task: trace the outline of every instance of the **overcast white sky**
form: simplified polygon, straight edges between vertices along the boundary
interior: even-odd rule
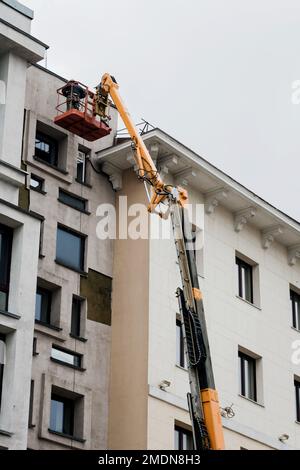
[[[292,83],[300,78],[300,2],[296,0],[62,0],[20,0],[36,11],[32,33],[51,46],[48,55],[48,68],[68,78],[74,78],[94,87],[106,71],[115,76],[120,84],[122,94],[136,122],[142,117],[167,132],[275,206],[300,221],[299,183],[300,179],[300,105],[292,104]]]

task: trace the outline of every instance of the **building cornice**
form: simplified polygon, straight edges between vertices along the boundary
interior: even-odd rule
[[[0,23],[1,23],[6,26],[21,34],[35,43],[41,46],[45,49],[49,49],[49,46],[25,31],[10,23],[1,18],[0,19]]]
[[[158,167],[166,181],[171,174],[176,184],[180,184],[188,188],[191,187],[203,194],[206,214],[211,216],[221,205],[233,213],[234,229],[239,235],[246,225],[253,225],[261,232],[262,244],[265,249],[272,248],[272,244],[276,241],[286,247],[289,251],[289,264],[293,267],[298,259],[296,247],[300,244],[300,223],[272,205],[210,163],[202,157],[161,130],[156,128],[143,135],[143,139],[150,152],[153,146],[158,149],[157,160]],[[114,168],[119,181],[124,170],[132,168],[134,161],[131,151],[131,141],[127,141],[95,153],[100,165],[109,162]]]

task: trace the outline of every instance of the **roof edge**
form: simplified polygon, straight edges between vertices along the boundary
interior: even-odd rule
[[[0,0],[0,1],[16,11],[21,14],[27,17],[32,20],[34,17],[34,11],[26,6],[20,3],[19,1],[15,0]]]
[[[267,206],[272,210],[275,210],[277,213],[286,218],[290,221],[290,224],[295,224],[299,227],[293,227],[297,230],[300,230],[300,222],[280,209],[270,203],[255,193],[253,190],[249,189],[245,186],[204,158],[198,154],[193,150],[177,140],[166,132],[157,127],[143,134],[143,137],[150,138],[152,133],[155,137],[156,134],[158,138],[166,138],[174,142],[175,145],[182,147],[183,151],[188,152],[195,158],[198,159],[204,164],[208,166],[213,170],[219,173],[219,175],[231,181],[235,185],[237,190],[244,191],[248,193],[248,197],[252,197],[256,198],[263,204]],[[106,153],[114,150],[118,150],[118,147],[125,147],[130,146],[130,141],[125,142],[96,152],[96,155],[100,156]]]

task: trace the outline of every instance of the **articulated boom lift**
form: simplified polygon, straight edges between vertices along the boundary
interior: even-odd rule
[[[215,386],[207,332],[203,304],[203,297],[199,287],[194,251],[187,248],[192,239],[192,230],[185,207],[188,197],[186,190],[178,186],[166,185],[161,178],[153,160],[119,94],[119,87],[115,79],[110,74],[104,74],[101,83],[97,88],[93,97],[89,91],[89,96],[93,103],[93,119],[100,118],[99,126],[107,125],[108,120],[109,96],[113,101],[131,137],[134,154],[138,170],[138,177],[153,188],[148,209],[151,214],[157,209],[160,203],[168,204],[168,212],[171,218],[182,283],[182,288],[177,289],[185,346],[185,350],[187,357],[190,387],[188,402],[193,429],[194,447],[198,450],[210,449],[219,450],[224,449],[224,440],[218,396]],[[60,121],[65,120],[63,115],[59,117]],[[69,115],[72,109],[64,113]],[[78,115],[78,105],[75,114]],[[71,132],[78,133],[73,128]],[[63,125],[59,121],[57,125]],[[165,213],[160,216],[166,217]]]

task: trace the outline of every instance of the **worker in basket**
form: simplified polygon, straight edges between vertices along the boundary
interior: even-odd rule
[[[85,98],[86,96],[86,91],[79,83],[74,80],[70,80],[62,89],[62,93],[66,98],[67,110],[75,109],[80,110],[81,100]]]

